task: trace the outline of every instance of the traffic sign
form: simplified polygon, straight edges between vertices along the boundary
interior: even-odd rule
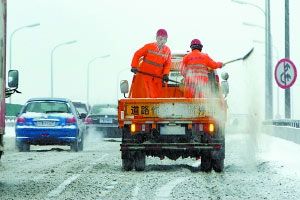
[[[280,88],[287,89],[289,88],[295,83],[297,76],[297,71],[296,67],[292,61],[286,58],[279,60],[275,68],[274,75],[276,82]]]

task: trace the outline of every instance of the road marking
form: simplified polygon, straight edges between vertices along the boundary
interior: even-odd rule
[[[77,179],[80,175],[81,174],[76,174],[70,177],[61,184],[55,189],[51,191],[48,195],[48,197],[55,197],[59,195],[66,187],[67,186]]]
[[[167,184],[160,188],[159,189],[156,194],[156,198],[154,199],[170,199],[170,196],[174,187],[182,182],[183,182],[189,178],[187,177],[180,177],[176,179],[170,180]]]
[[[52,198],[50,197],[55,197],[59,195],[59,194],[63,192],[64,189],[74,181],[80,177],[82,175],[80,174],[75,174],[73,175],[67,179],[56,188],[49,193],[48,196],[48,197]],[[85,172],[91,169],[92,169],[92,167],[103,160],[108,154],[103,154],[101,158],[92,163],[88,166],[83,169],[83,172]]]

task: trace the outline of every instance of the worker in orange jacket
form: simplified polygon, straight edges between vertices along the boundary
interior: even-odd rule
[[[135,74],[133,78],[131,89],[131,98],[154,98],[163,97],[162,90],[162,83],[168,82],[171,63],[171,52],[168,46],[165,45],[167,41],[168,35],[166,29],[159,29],[156,34],[156,42],[146,44],[143,47],[136,51],[133,57],[131,65],[132,66],[131,71]]]
[[[209,70],[221,68],[223,64],[222,62],[216,62],[209,57],[208,55],[201,52],[203,46],[199,39],[193,39],[190,44],[191,52],[184,56],[181,67],[181,73],[184,78],[184,97],[191,98],[196,98],[207,97],[209,94],[208,80],[209,82],[208,74]]]

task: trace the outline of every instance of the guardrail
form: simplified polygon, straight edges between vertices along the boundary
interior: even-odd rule
[[[271,120],[265,121],[264,120],[263,125],[270,125],[281,126],[285,126],[297,128],[300,128],[300,120],[285,119],[282,119],[278,120]]]
[[[280,120],[272,120],[264,121],[263,124],[263,129],[265,133],[284,139],[300,144],[300,120],[282,119]]]

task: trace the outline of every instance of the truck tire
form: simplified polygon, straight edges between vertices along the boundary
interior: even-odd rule
[[[223,171],[224,169],[224,159],[212,159],[212,167],[214,170],[214,171],[219,173]]]
[[[136,152],[135,157],[135,163],[134,161],[135,166],[135,170],[138,171],[144,171],[145,169],[146,161],[145,163],[146,158],[145,154],[142,152]]]
[[[134,160],[131,158],[123,158],[122,161],[122,167],[124,171],[131,171],[133,168]]]
[[[201,158],[201,162],[200,167],[201,171],[206,172],[211,172],[212,168],[212,161],[210,153],[206,153],[202,155]]]

